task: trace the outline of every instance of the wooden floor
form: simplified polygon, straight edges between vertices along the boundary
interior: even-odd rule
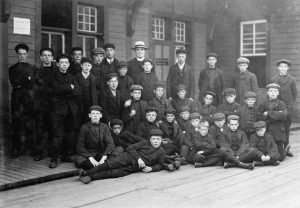
[[[139,173],[124,177],[123,178],[94,181],[86,185],[78,181],[78,177],[73,177],[1,192],[0,193],[0,207],[16,207],[43,208],[47,207],[51,208],[74,207],[94,208],[102,207],[140,207],[138,208],[151,207],[176,208],[182,207],[186,208],[193,207],[220,207],[225,208],[230,207],[244,208],[242,207],[282,208],[300,208],[300,130],[292,132],[291,138],[292,152],[296,155],[292,158],[288,158],[278,166],[274,167],[257,167],[252,171],[237,168],[225,169],[221,167],[197,168],[190,166],[184,166],[179,170],[171,173],[164,171],[153,173]]]

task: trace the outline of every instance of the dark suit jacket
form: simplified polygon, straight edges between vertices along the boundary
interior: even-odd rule
[[[123,106],[121,102],[121,95],[119,90],[116,91],[116,96],[113,96],[112,92],[111,91],[108,87],[106,87],[101,94],[100,98],[99,96],[100,101],[100,105],[103,109],[103,121],[106,123],[110,122],[113,119],[119,119],[121,118]]]
[[[240,155],[248,150],[249,146],[249,142],[246,135],[243,131],[239,129],[235,132],[232,132],[228,127],[225,132],[226,136],[225,135],[225,140],[222,140],[222,142],[220,145],[220,146],[229,150],[235,155]],[[237,137],[237,144],[235,144],[234,137],[235,133]],[[238,145],[240,147],[237,149],[233,149],[235,145]]]
[[[119,63],[118,59],[114,58],[114,61],[110,64],[108,63],[106,58],[102,61],[101,65],[100,78],[100,89],[102,90],[107,86],[106,79],[108,74],[113,73],[117,73],[118,67],[118,63]]]
[[[173,122],[172,127],[173,134],[172,137],[169,133],[169,124],[165,121],[163,121],[160,125],[160,129],[162,130],[163,134],[163,138],[167,138],[173,143],[177,146],[179,146],[182,141],[179,141],[183,139],[183,133],[178,123],[177,122]]]
[[[132,59],[127,62],[127,66],[128,70],[127,75],[129,76],[133,79],[134,83],[136,83],[136,79],[139,74],[144,72],[143,66],[142,68],[143,63],[139,61],[135,58],[134,58]],[[152,74],[155,74],[155,68],[154,65],[151,71]]]
[[[250,147],[252,147],[256,149],[260,152],[260,157],[263,155],[268,155],[272,158],[274,158],[278,157],[278,148],[272,137],[272,136],[267,133],[262,137],[260,137],[255,133],[251,135],[249,140],[250,144]]]
[[[156,75],[152,73],[147,74],[145,73],[140,73],[140,74],[136,76],[136,79],[135,84],[140,85],[143,87],[142,94],[142,99],[146,101],[148,101],[154,97],[154,93],[153,88],[155,82],[158,82],[158,79]]]

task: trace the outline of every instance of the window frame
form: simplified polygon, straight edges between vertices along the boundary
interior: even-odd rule
[[[175,28],[174,26],[175,34],[175,40],[173,40],[177,43],[186,43],[186,22],[177,20],[174,21]],[[180,25],[182,26],[183,24],[183,28],[177,26]],[[183,34],[180,33],[183,32]],[[178,33],[179,31],[179,35]],[[181,40],[182,39],[184,40]]]
[[[155,40],[165,41],[166,39],[166,35],[165,33],[166,29],[165,31],[166,22],[164,18],[154,17],[152,17],[152,25],[151,23],[152,28],[150,29],[152,29],[151,34],[152,32],[152,39]],[[156,24],[157,22],[162,23],[160,24]],[[159,28],[158,31],[155,29]],[[162,31],[159,30],[162,29]],[[161,37],[162,34],[162,39]]]
[[[94,49],[95,48],[97,48],[98,40],[97,41],[97,36],[87,35],[78,34],[77,37],[80,38],[84,38],[82,39],[83,41],[82,45],[83,53],[83,57],[87,56],[86,55],[86,46],[85,42],[86,38],[94,38],[95,40],[94,44],[95,43]]]
[[[51,47],[51,35],[61,35],[62,37],[62,53],[65,53],[65,43],[66,45],[65,40],[65,34],[61,32],[57,32],[42,30],[42,32],[40,33],[44,34],[48,34],[49,39],[48,46],[50,49]]]
[[[77,5],[77,31],[81,32],[96,33],[97,33],[98,27],[97,17],[98,14],[97,7],[88,6],[84,5]],[[84,13],[79,13],[80,7],[82,7],[82,10],[89,9],[89,14],[87,15],[83,12]],[[89,18],[89,22],[85,22],[85,17],[88,16]],[[83,20],[81,21],[79,21],[79,16],[81,15],[83,16]],[[85,27],[86,24],[88,24],[90,30],[86,30]],[[96,22],[91,22],[91,17],[94,17],[95,21]],[[80,29],[79,27],[79,24],[82,24],[83,28],[84,29]],[[94,16],[91,15],[91,11],[94,10]],[[94,25],[94,30],[91,30],[91,25]]]

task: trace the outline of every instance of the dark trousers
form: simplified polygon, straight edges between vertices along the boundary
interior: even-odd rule
[[[34,139],[33,143],[34,149],[34,155],[43,155],[43,154],[47,148],[51,133],[50,135],[50,132],[51,128],[50,124],[48,120],[50,116],[51,115],[47,112],[36,112],[34,116],[35,116],[33,126],[34,124]]]
[[[171,143],[166,143],[168,144],[163,144],[162,147],[164,148],[166,156],[167,155],[174,155],[176,153],[180,153],[179,148],[175,144]]]
[[[85,170],[89,170],[93,168],[94,168],[93,164],[91,163],[89,159],[86,160],[78,164],[77,165],[78,168],[81,168]],[[104,154],[98,154],[93,158],[97,161],[100,161],[103,155]]]
[[[287,118],[285,122],[285,134],[286,140],[284,144],[284,149],[289,143],[289,135],[290,131],[291,123],[292,116],[291,115],[287,115]]]
[[[286,157],[287,151],[286,151],[284,146],[285,144],[285,142],[277,141],[274,142],[277,144],[278,150],[280,156],[278,160],[281,161],[283,161]]]
[[[255,149],[253,152],[251,160],[254,161],[262,161],[261,158],[261,152],[259,150]],[[273,163],[279,160],[280,160],[281,157],[279,153],[277,154],[276,154],[272,157],[271,158],[269,161],[263,163],[265,163],[265,165],[273,164],[271,163]]]
[[[244,152],[239,155],[236,155],[239,157],[236,157],[236,156],[232,151],[227,148],[221,147],[221,148],[217,150],[220,156],[222,162],[229,162],[233,164],[237,165],[241,162],[250,162],[251,160],[254,156],[254,149],[252,148],[248,148],[247,151]]]
[[[202,167],[208,166],[212,166],[216,165],[220,162],[220,158],[218,150],[216,149],[209,153],[203,154],[197,154],[198,150],[192,149],[194,150],[191,150],[189,155],[187,159],[188,162],[192,164],[196,163],[202,163]]]

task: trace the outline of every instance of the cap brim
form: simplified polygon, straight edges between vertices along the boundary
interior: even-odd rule
[[[146,47],[134,47],[130,49],[135,50],[137,48],[144,48],[146,50],[150,49]]]

